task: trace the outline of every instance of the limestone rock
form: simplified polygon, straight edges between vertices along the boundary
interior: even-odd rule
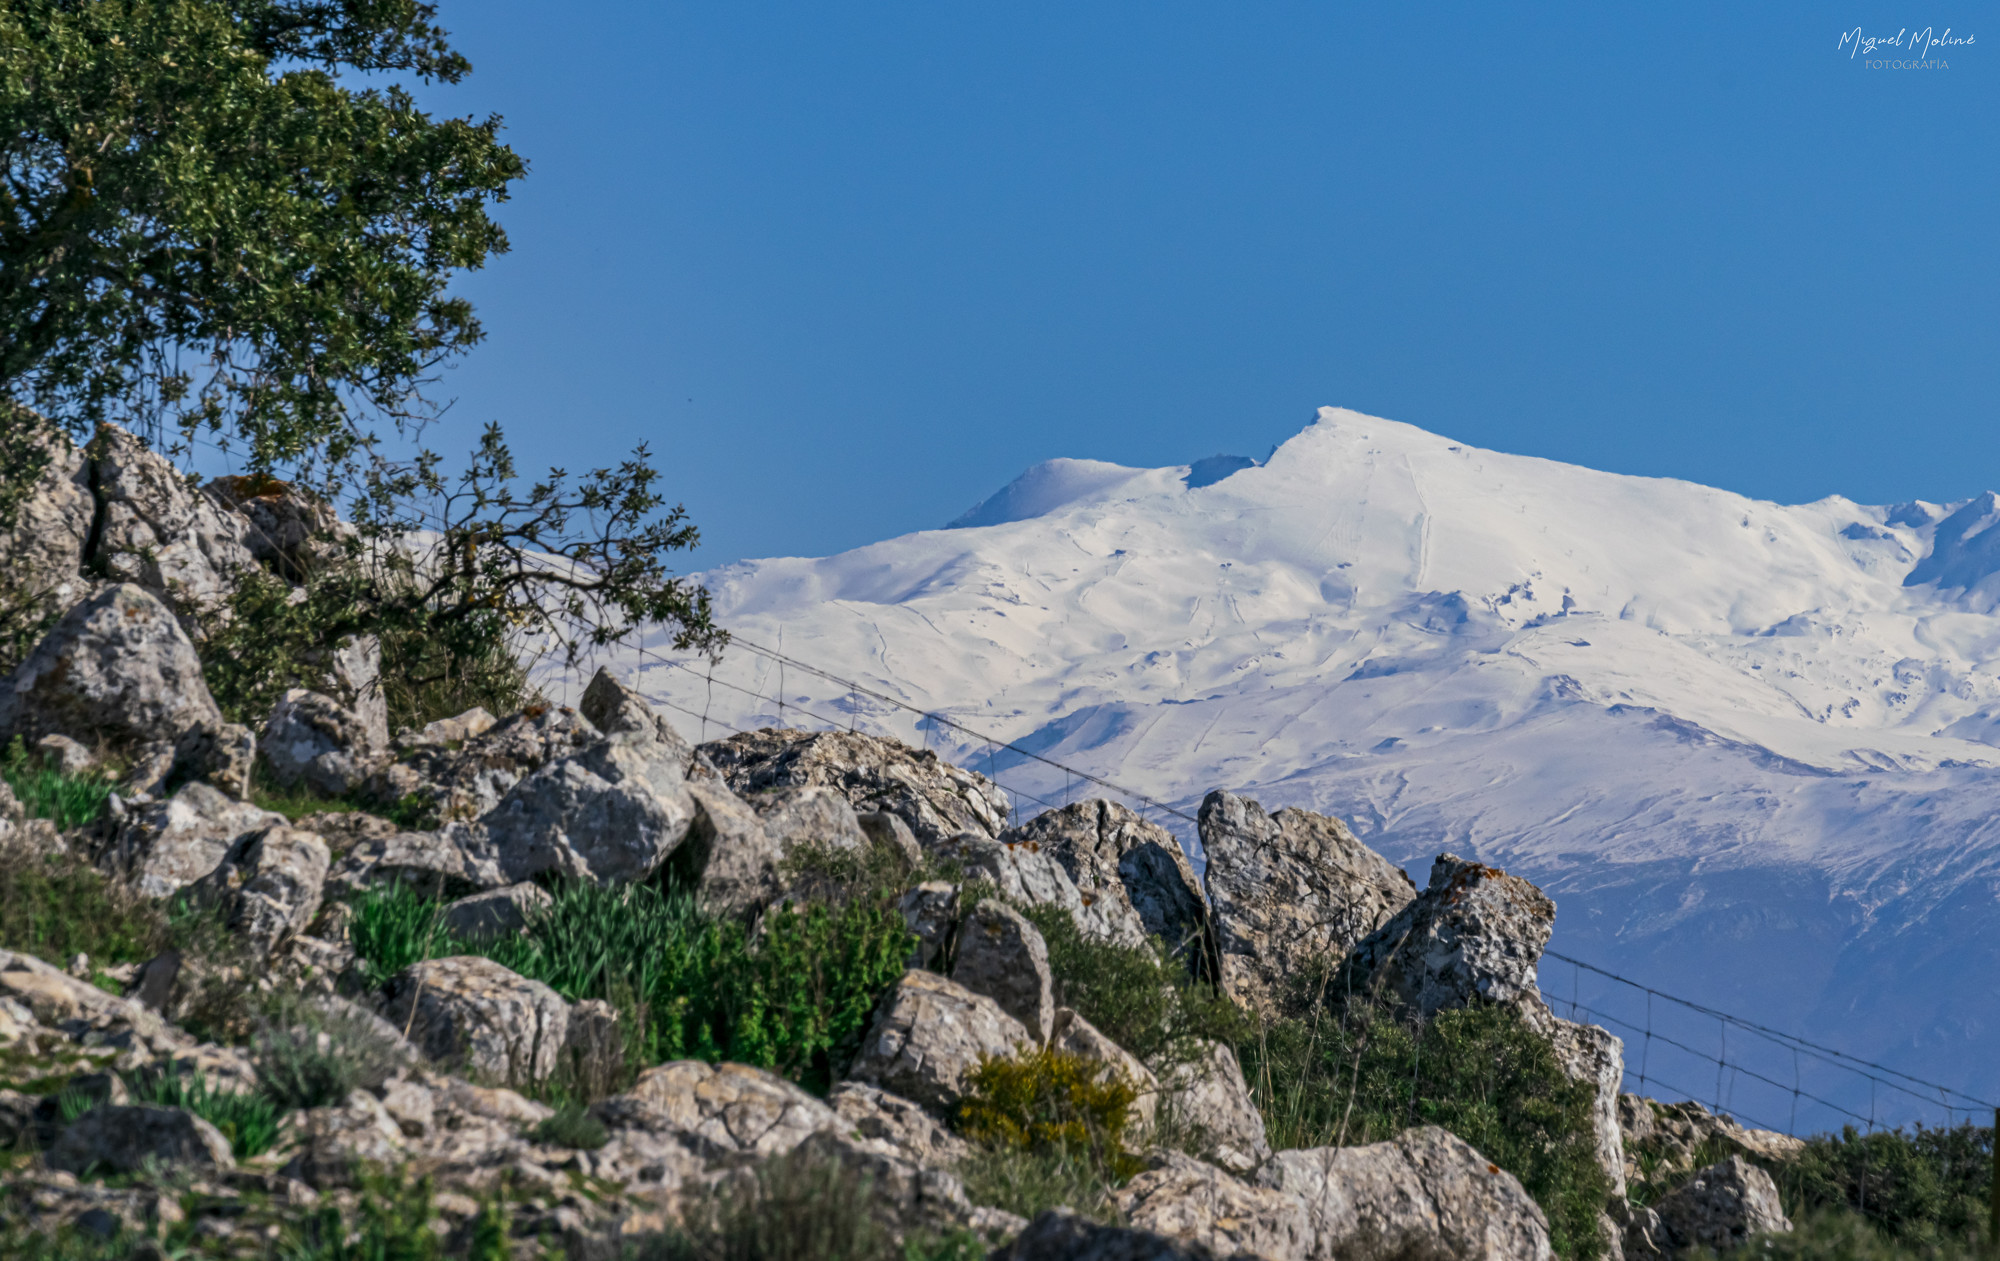
[[[785,854],[802,847],[832,850],[862,850],[868,843],[867,834],[862,830],[857,815],[844,796],[826,786],[773,788],[744,798],[772,840]]]
[[[967,829],[992,838],[1005,827],[1009,809],[1005,793],[983,776],[942,762],[932,751],[913,749],[896,741],[855,732],[813,732],[766,728],[698,746],[735,792],[745,797],[779,787],[827,786],[840,792],[858,813],[885,811],[901,816],[924,848]]]
[[[1374,995],[1406,1015],[1419,1019],[1478,1000],[1509,1005],[1540,1005],[1537,964],[1554,925],[1555,904],[1529,881],[1444,853],[1434,863],[1426,891],[1351,950],[1343,985],[1354,993]]]
[[[142,1169],[148,1161],[222,1171],[234,1166],[229,1142],[212,1124],[183,1109],[153,1105],[104,1105],[91,1109],[69,1124],[44,1156],[49,1167],[79,1174],[131,1173]]]
[[[671,874],[682,887],[692,889],[702,909],[717,916],[747,920],[782,895],[785,882],[780,868],[785,852],[753,810],[720,782],[691,779],[686,786],[694,806],[694,814],[683,842],[669,860]]]
[[[897,1238],[920,1232],[935,1234],[967,1229],[984,1236],[1007,1236],[1018,1232],[1026,1221],[1002,1211],[976,1206],[970,1203],[960,1179],[948,1170],[914,1164],[893,1146],[834,1129],[821,1129],[806,1138],[797,1151],[808,1162],[838,1164],[856,1173],[867,1188],[869,1215]]]
[[[476,706],[455,716],[432,721],[414,735],[411,744],[432,747],[462,746],[467,740],[483,735],[495,726],[497,721],[485,708]]]
[[[1116,802],[1093,798],[1048,811],[998,837],[1002,843],[1041,849],[1059,863],[1084,898],[1109,900],[1131,907],[1146,932],[1191,958],[1198,974],[1207,965],[1208,907],[1187,857],[1172,834]]]
[[[156,597],[135,585],[112,585],[69,610],[0,688],[0,743],[19,735],[31,741],[53,732],[131,752],[164,750],[168,772],[194,739],[222,728],[223,719],[205,684],[194,648],[169,610]]]
[[[1793,1225],[1782,1211],[1776,1186],[1767,1171],[1735,1155],[1697,1172],[1688,1182],[1653,1206],[1674,1254],[1704,1251],[1727,1252],[1742,1247],[1755,1234],[1789,1232]]]
[[[553,900],[546,890],[530,882],[516,884],[459,898],[442,908],[441,919],[444,926],[456,939],[469,942],[487,938],[516,935],[525,930],[531,916],[548,908]]]
[[[409,1031],[409,1039],[433,1062],[508,1085],[527,1084],[546,1078],[555,1069],[567,1037],[569,1004],[543,983],[524,978],[490,960],[475,956],[453,956],[414,964],[391,980],[382,1014],[390,1024]]]
[[[1192,1144],[1210,1161],[1231,1172],[1247,1174],[1257,1168],[1270,1156],[1264,1121],[1251,1096],[1236,1055],[1226,1044],[1211,1041],[1202,1044],[1201,1055],[1168,1068],[1161,1084],[1162,1110],[1175,1126],[1187,1132]]]
[[[93,553],[85,559],[119,583],[132,583],[174,599],[181,607],[197,610],[217,610],[226,602],[238,575],[256,565],[245,541],[249,522],[191,488],[186,478],[165,458],[147,448],[139,438],[117,425],[103,424],[87,450],[93,465],[98,514]]]
[[[210,785],[197,782],[185,785],[169,799],[133,809],[115,831],[104,861],[116,870],[126,873],[142,894],[162,899],[211,874],[227,855],[235,839],[248,833],[286,824],[284,817],[232,798]]]
[[[868,838],[875,844],[898,855],[910,870],[914,870],[922,865],[924,856],[913,832],[901,816],[887,811],[875,811],[857,814],[857,821]]]
[[[1305,1206],[1313,1238],[1306,1255],[1314,1259],[1393,1257],[1416,1261],[1546,1261],[1551,1257],[1546,1218],[1513,1175],[1497,1168],[1466,1143],[1438,1127],[1407,1130],[1393,1140],[1357,1147],[1280,1151],[1257,1173],[1257,1184],[1297,1198]]]
[[[537,704],[476,734],[460,737],[398,736],[396,759],[372,775],[366,790],[367,795],[386,807],[413,798],[423,803],[440,822],[470,821],[488,813],[523,777],[602,739],[594,727],[572,709]]]
[[[1133,1108],[1133,1124],[1142,1131],[1149,1131],[1156,1121],[1160,1099],[1160,1089],[1158,1079],[1141,1061],[1105,1035],[1071,1008],[1056,1008],[1048,1043],[1051,1049],[1077,1055],[1103,1064],[1107,1074],[1115,1074],[1131,1084],[1137,1094]]]
[[[969,1076],[983,1057],[1008,1057],[1033,1044],[1031,1032],[992,1001],[947,979],[928,972],[908,971],[880,1005],[847,1079],[881,1088],[917,1103],[939,1115],[948,1115],[965,1093]]]
[[[203,489],[210,500],[243,520],[242,542],[253,560],[296,586],[344,557],[341,541],[353,528],[340,521],[333,506],[292,484],[267,476],[225,476],[212,479]]]
[[[379,753],[362,718],[325,695],[299,688],[289,689],[269,716],[258,746],[278,783],[289,786],[302,782],[327,796],[345,796],[365,782]]]
[[[92,584],[81,574],[84,550],[95,511],[84,458],[78,446],[56,427],[16,411],[10,416],[0,416],[0,425],[31,425],[22,454],[41,463],[39,474],[15,509],[12,523],[0,521],[0,551],[6,562],[0,577],[0,603],[25,610],[28,617],[53,619],[83,599]],[[1,669],[14,663],[0,662]]]
[[[774,1074],[747,1065],[676,1061],[646,1070],[627,1092],[601,1102],[592,1110],[613,1130],[641,1129],[666,1136],[704,1162],[737,1157],[766,1158],[783,1155],[817,1131],[839,1127],[839,1118],[828,1105]]]
[[[1130,1227],[1099,1224],[1063,1208],[1044,1210],[1005,1247],[994,1252],[990,1261],[1255,1261],[1255,1255],[1247,1252],[1221,1254],[1194,1240],[1175,1240]]]
[[[1338,819],[1289,808],[1269,815],[1255,802],[1220,790],[1209,794],[1200,808],[1198,826],[1207,857],[1205,877],[1225,990],[1239,1001],[1256,1008],[1268,1008],[1290,977],[1304,974],[1315,963],[1339,959],[1413,899],[1415,890],[1405,873],[1362,844]]]
[[[1570,1079],[1589,1083],[1593,1089],[1592,1126],[1598,1163],[1612,1182],[1612,1198],[1623,1199],[1627,1193],[1623,1139],[1619,1121],[1619,1093],[1623,1077],[1623,1041],[1600,1027],[1566,1020],[1550,1015],[1538,1021],[1530,1020],[1550,1042],[1559,1063]]]
[[[957,886],[942,880],[920,883],[902,895],[899,906],[907,927],[920,939],[907,966],[913,968],[926,968],[945,955],[954,936],[958,919],[959,891]]]
[[[1055,1013],[1052,987],[1053,981],[1047,948],[1041,934],[1019,912],[1001,902],[987,900],[963,917],[951,979],[974,993],[993,999],[1001,1009],[1024,1025],[1038,1044],[1048,1042]]]
[[[971,1146],[948,1130],[916,1104],[873,1087],[850,1081],[837,1086],[826,1099],[845,1128],[855,1136],[887,1144],[906,1160],[918,1166],[952,1168],[972,1154]]]
[[[545,764],[521,780],[479,821],[507,878],[517,882],[546,872],[604,883],[644,879],[655,872],[685,837],[695,811],[682,767],[669,747],[642,732],[600,738],[568,757]]]
[[[1303,1203],[1295,1197],[1273,1189],[1244,1183],[1211,1165],[1174,1152],[1165,1153],[1157,1167],[1137,1176],[1111,1196],[1124,1222],[1132,1228],[1183,1243],[1201,1245],[1220,1255],[1246,1254],[1271,1261],[1306,1261],[1314,1235]]]
[[[405,885],[428,897],[455,898],[509,884],[487,847],[484,835],[459,823],[437,832],[392,832],[387,835],[365,835],[354,841],[328,875],[328,894],[345,896],[364,889]]]
[[[1804,1148],[1804,1141],[1777,1131],[1745,1128],[1732,1117],[1712,1113],[1698,1102],[1663,1103],[1630,1093],[1618,1096],[1617,1113],[1628,1180],[1673,1185],[1694,1172],[1697,1153],[1718,1148],[1766,1162],[1787,1160]]]
[[[64,775],[77,776],[89,773],[100,765],[99,759],[92,749],[65,735],[51,733],[34,742],[33,749],[38,761],[45,766],[51,766]]]
[[[318,912],[331,857],[322,838],[287,826],[274,826],[238,837],[215,870],[198,885],[198,893],[206,900],[223,906],[226,925],[253,945],[260,955],[268,955],[279,943],[303,931]]]
[[[637,733],[651,735],[665,745],[684,774],[693,758],[693,748],[640,693],[616,679],[607,669],[599,668],[584,692],[577,707],[581,715],[604,734]]]
[[[1057,905],[1068,911],[1084,934],[1126,945],[1141,945],[1145,940],[1145,927],[1127,901],[1104,898],[1085,898],[1054,855],[1030,844],[1005,844],[968,831],[938,842],[928,848],[932,856],[960,864],[967,879],[984,879],[994,884],[1003,898],[1018,905]]]
[[[312,1108],[289,1114],[283,1122],[283,1135],[279,1149],[293,1153],[283,1170],[284,1175],[321,1190],[354,1186],[365,1166],[389,1167],[403,1161],[406,1146],[403,1128],[394,1116],[366,1090],[354,1090],[342,1106]]]

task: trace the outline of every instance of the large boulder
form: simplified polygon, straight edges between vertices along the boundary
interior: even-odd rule
[[[1766,1171],[1735,1154],[1725,1160],[1698,1171],[1682,1186],[1651,1207],[1662,1230],[1653,1242],[1658,1252],[1674,1256],[1734,1251],[1759,1234],[1789,1232],[1793,1225],[1783,1212],[1775,1183]],[[1628,1249],[1628,1256],[1641,1249]]]
[[[684,840],[669,860],[670,872],[679,886],[692,890],[700,907],[709,914],[732,919],[748,919],[781,896],[786,884],[781,867],[786,851],[768,831],[754,810],[720,782],[690,778],[686,785],[695,810]]]
[[[178,607],[192,613],[217,611],[225,604],[238,576],[256,564],[245,542],[248,520],[192,488],[183,474],[131,432],[112,424],[103,424],[89,446],[98,514],[92,553],[86,559],[116,582],[136,584],[173,600]]]
[[[599,741],[601,733],[575,710],[536,703],[502,721],[482,726],[483,710],[432,723],[420,732],[406,732],[396,738],[396,757],[371,776],[365,794],[385,807],[417,802],[440,823],[473,820],[489,812],[525,775]]]
[[[501,872],[483,832],[461,822],[435,832],[390,831],[385,835],[357,835],[328,875],[328,895],[348,896],[365,889],[403,885],[428,897],[452,899],[512,884]]]
[[[968,830],[992,838],[1005,828],[1010,806],[1004,793],[987,778],[944,762],[929,750],[913,749],[894,740],[853,732],[814,732],[766,728],[698,746],[737,794],[747,796],[774,788],[824,786],[840,791],[859,814],[884,811],[901,816],[923,847]]]
[[[409,1038],[432,1062],[507,1085],[525,1085],[545,1079],[557,1067],[568,1036],[569,1004],[545,984],[524,978],[491,960],[475,956],[455,956],[419,962],[391,980],[382,1014],[391,1025],[408,1030]]]
[[[884,1143],[909,1162],[920,1167],[953,1168],[972,1155],[972,1148],[915,1103],[871,1086],[845,1081],[828,1094],[827,1103],[835,1112],[846,1132],[856,1137]]]
[[[1247,1174],[1260,1166],[1271,1155],[1264,1120],[1252,1097],[1239,1062],[1231,1048],[1217,1041],[1196,1042],[1196,1053],[1167,1067],[1161,1084],[1162,1108],[1166,1121],[1183,1134],[1185,1144],[1211,1162],[1232,1172]]]
[[[1035,1045],[1032,1033],[990,999],[933,973],[913,970],[907,973],[878,1005],[876,1017],[847,1076],[850,1080],[877,1087],[920,1104],[939,1116],[948,1116],[967,1092],[970,1076],[984,1058],[1007,1058]]]
[[[1185,1244],[1199,1245],[1221,1255],[1246,1254],[1270,1261],[1306,1261],[1314,1236],[1304,1204],[1294,1196],[1270,1188],[1247,1184],[1209,1164],[1175,1152],[1164,1152],[1155,1168],[1140,1174],[1112,1194],[1113,1203],[1127,1226]]]
[[[1415,886],[1401,870],[1362,844],[1340,820],[1288,807],[1270,815],[1256,802],[1222,791],[1210,793],[1200,807],[1198,827],[1207,858],[1205,878],[1219,956],[1222,985],[1232,997],[1255,1008],[1268,1008],[1280,997],[1286,981],[1330,960],[1337,960],[1415,898]]]
[[[1628,1092],[1617,1097],[1617,1114],[1628,1179],[1672,1186],[1693,1173],[1703,1153],[1741,1154],[1760,1162],[1780,1162],[1794,1157],[1806,1145],[1802,1139],[1776,1131],[1748,1128],[1726,1114],[1715,1114],[1696,1101],[1665,1103]]]
[[[365,783],[382,751],[375,743],[366,720],[331,697],[301,688],[289,689],[270,714],[258,746],[276,782],[287,787],[302,782],[327,796],[342,797]]]
[[[999,835],[1001,843],[1045,853],[1061,866],[1085,900],[1115,902],[1131,908],[1145,931],[1189,958],[1199,975],[1213,965],[1209,943],[1208,907],[1188,858],[1172,834],[1119,803],[1093,798],[1048,811]]]
[[[750,795],[744,800],[758,816],[767,835],[784,854],[799,849],[862,851],[870,842],[847,798],[829,787],[815,786],[775,788]]]
[[[206,783],[187,783],[166,801],[150,803],[130,811],[115,831],[105,856],[105,864],[126,875],[145,896],[163,899],[213,873],[239,836],[286,823],[284,817],[232,798]]]
[[[546,911],[553,903],[551,895],[541,887],[530,882],[521,883],[469,895],[450,902],[440,911],[440,919],[444,927],[457,939],[468,942],[517,935],[524,931],[533,917]]]
[[[841,1127],[841,1119],[829,1105],[772,1073],[744,1064],[676,1061],[645,1070],[627,1091],[597,1104],[592,1111],[613,1131],[640,1130],[673,1142],[703,1162],[783,1156],[815,1132]]]
[[[620,681],[605,668],[600,668],[587,686],[578,704],[580,714],[599,731],[609,735],[624,733],[650,734],[669,748],[685,773],[695,758],[692,747],[665,718],[656,712],[642,694]]]
[[[505,875],[514,882],[545,874],[601,883],[640,880],[654,873],[686,836],[695,811],[683,768],[670,746],[648,733],[624,733],[600,738],[572,755],[544,765],[521,780],[479,822]]]
[[[90,1109],[68,1125],[43,1157],[50,1167],[81,1175],[137,1172],[154,1163],[211,1171],[232,1169],[234,1164],[229,1142],[210,1122],[180,1108],[151,1105],[106,1105]]]
[[[937,841],[929,850],[934,858],[959,866],[968,881],[982,879],[994,885],[1001,896],[1014,905],[1056,905],[1068,911],[1080,930],[1086,935],[1125,945],[1141,945],[1146,939],[1145,926],[1128,901],[1108,898],[1086,898],[1054,855],[1034,845],[1004,843],[971,831]]]
[[[18,410],[0,416],[0,430],[13,440],[5,454],[15,463],[8,472],[19,475],[22,461],[39,463],[39,472],[12,509],[11,520],[0,516],[0,556],[6,559],[0,573],[0,607],[20,610],[33,622],[57,617],[80,601],[92,585],[81,573],[85,547],[95,510],[82,451],[64,433]],[[14,663],[0,659],[0,670]]]
[[[331,859],[325,841],[312,833],[285,826],[273,826],[237,838],[214,871],[197,885],[198,897],[223,908],[224,923],[263,956],[268,956],[280,943],[304,931],[318,912]]]
[[[1395,1139],[1363,1146],[1280,1151],[1257,1172],[1257,1184],[1295,1198],[1304,1204],[1313,1236],[1305,1255],[1313,1261],[1359,1261],[1363,1258],[1394,1258],[1398,1261],[1548,1261],[1551,1255],[1546,1217],[1512,1174],[1502,1170],[1461,1140],[1440,1128],[1427,1126],[1406,1131]]]
[[[965,916],[959,927],[952,980],[971,991],[993,999],[1003,1010],[1023,1024],[1038,1043],[1048,1041],[1056,1011],[1053,995],[1053,979],[1046,943],[1037,929],[1021,913],[1000,902],[987,899]]]
[[[214,741],[225,722],[202,677],[199,658],[173,613],[152,594],[134,585],[118,583],[71,608],[0,687],[0,744],[19,735],[31,742],[49,734],[60,734],[152,760],[165,756],[161,779],[178,763],[190,761],[204,741]]]

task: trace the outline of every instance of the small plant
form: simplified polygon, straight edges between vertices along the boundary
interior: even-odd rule
[[[1087,1152],[1115,1179],[1127,1178],[1139,1167],[1122,1146],[1139,1092],[1136,1084],[1117,1074],[1105,1074],[1103,1063],[1069,1052],[1037,1047],[1010,1059],[985,1058],[970,1076],[968,1093],[958,1108],[957,1127],[969,1138],[996,1147]]]
[[[100,965],[145,961],[167,945],[170,935],[167,919],[155,904],[140,897],[75,856],[38,853],[22,845],[0,843],[0,948],[28,953],[60,966],[81,952]]]
[[[685,1234],[660,1241],[652,1251],[640,1254],[649,1261],[895,1261],[899,1252],[873,1212],[873,1189],[870,1180],[841,1164],[802,1148],[764,1163],[707,1200],[687,1206]]]
[[[1912,1247],[1956,1247],[1971,1237],[1988,1216],[1994,1155],[1994,1133],[1992,1128],[1963,1124],[1955,1127],[1861,1132],[1849,1125],[1838,1135],[1818,1135],[1787,1160],[1768,1164],[1788,1213],[1800,1215],[1846,1210],[1863,1216],[1887,1239]]]
[[[0,772],[29,817],[51,820],[60,831],[89,825],[104,815],[114,784],[110,776],[94,771],[77,774],[64,773],[53,761],[36,757],[19,736],[14,738],[0,757]]]
[[[423,960],[474,951],[453,939],[442,920],[442,903],[400,883],[384,888],[369,889],[353,902],[354,913],[349,928],[350,940],[372,983],[381,984],[410,966]]]
[[[1065,1207],[1099,1221],[1109,1221],[1114,1214],[1109,1195],[1113,1185],[1088,1152],[1059,1147],[1034,1150],[1014,1147],[980,1147],[956,1169],[972,1203],[1000,1209],[1031,1219],[1048,1208]]]
[[[603,1122],[580,1104],[566,1103],[557,1109],[555,1113],[535,1127],[533,1134],[536,1141],[549,1145],[579,1150],[594,1150],[603,1146],[608,1140],[608,1132]]]
[[[203,1076],[171,1070],[156,1072],[139,1072],[124,1078],[134,1102],[181,1108],[213,1124],[230,1142],[235,1155],[243,1160],[265,1153],[276,1139],[282,1108],[262,1093],[212,1091]]]
[[[301,1006],[279,1014],[252,1042],[252,1055],[259,1073],[261,1091],[283,1110],[339,1105],[357,1088],[374,1088],[387,1080],[399,1065],[396,1049],[361,1011],[352,1013]]]
[[[302,782],[288,787],[278,784],[268,766],[261,757],[253,765],[249,798],[258,808],[280,814],[294,822],[315,814],[353,812],[359,808],[353,801],[325,796]]]
[[[330,1198],[286,1233],[276,1254],[290,1261],[435,1261],[444,1255],[443,1236],[432,1227],[436,1214],[433,1182],[428,1178],[408,1180],[391,1171],[364,1174],[351,1213],[344,1213]],[[489,1250],[479,1261],[498,1261],[508,1254]]]

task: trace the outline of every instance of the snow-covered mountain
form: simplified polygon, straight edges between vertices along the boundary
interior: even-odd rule
[[[723,625],[803,660],[1187,808],[1216,786],[1338,815],[1421,881],[1433,855],[1447,848],[1528,875],[1560,903],[1555,948],[1648,983],[1980,1094],[2000,1095],[2000,692],[2000,498],[1878,507],[1837,499],[1784,507],[1681,481],[1617,475],[1469,447],[1407,425],[1330,407],[1261,463],[1222,457],[1160,470],[1060,459],[1036,466],[955,523],[825,558],[755,560],[706,574]],[[776,708],[727,684],[777,696],[780,676],[764,660],[736,652],[707,680],[628,657],[652,694],[735,727],[779,722]],[[781,680],[786,705],[921,741],[911,718],[794,669]],[[1048,799],[1069,791],[1062,774],[1001,758],[1001,781]],[[985,770],[987,750],[937,735],[949,754]],[[1730,1083],[1667,1081],[1694,1094]],[[1574,983],[1544,969],[1552,993]]]

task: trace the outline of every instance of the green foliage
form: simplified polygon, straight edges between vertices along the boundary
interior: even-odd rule
[[[68,776],[53,764],[36,757],[17,736],[0,756],[0,773],[30,818],[49,819],[60,831],[89,825],[104,815],[114,784],[109,777],[95,772]]]
[[[960,1130],[969,1138],[993,1148],[1084,1155],[1108,1181],[1122,1181],[1136,1173],[1141,1163],[1124,1149],[1124,1141],[1139,1087],[1119,1074],[1107,1073],[1102,1063],[1068,1052],[1038,1047],[1009,1059],[984,1058],[971,1075],[956,1119]]]
[[[387,1080],[398,1066],[396,1051],[361,1011],[350,1013],[301,1005],[279,1013],[252,1042],[251,1053],[259,1073],[260,1091],[284,1111],[342,1104],[356,1088],[375,1088]]]
[[[92,0],[16,0],[0,12],[0,126],[7,176],[0,226],[0,391],[87,434],[100,419],[132,420],[155,433],[219,433],[259,469],[345,456],[364,440],[363,413],[403,423],[436,415],[421,390],[482,335],[469,303],[445,292],[451,276],[507,249],[506,237],[485,211],[526,168],[498,138],[500,119],[431,118],[403,85],[344,87],[337,75],[358,69],[455,82],[467,69],[432,21],[433,5],[404,0],[359,4],[303,0],[175,0],[138,4]]]
[[[86,953],[98,967],[147,960],[167,945],[171,936],[167,919],[156,904],[142,898],[73,855],[40,854],[20,845],[0,845],[0,948],[29,953],[61,967],[78,953]]]
[[[1761,1237],[1751,1246],[1755,1256],[1773,1261],[1988,1261],[1993,1254],[1984,1241],[1982,1231],[1974,1230],[1960,1236],[1917,1242],[1880,1229],[1861,1214],[1837,1209],[1820,1209],[1794,1218],[1794,1231]]]
[[[578,881],[555,886],[550,906],[531,915],[526,934],[459,943],[441,928],[438,903],[400,889],[369,893],[357,902],[350,937],[372,978],[383,979],[424,958],[460,953],[481,954],[572,999],[602,998],[621,1011],[634,1058],[653,1063],[682,1058],[737,1061],[765,1067],[823,1093],[856,1049],[879,995],[899,976],[915,940],[894,910],[857,903],[843,907],[808,906],[773,912],[755,942],[740,925],[703,916],[689,896],[642,885],[605,886]]]
[[[139,1071],[124,1078],[133,1101],[181,1108],[211,1123],[229,1140],[237,1159],[249,1159],[269,1150],[276,1139],[282,1108],[261,1092],[213,1092],[203,1076],[169,1070],[162,1072]]]
[[[1114,1185],[1088,1151],[1058,1148],[981,1147],[957,1169],[971,1202],[1011,1212],[1030,1219],[1046,1209],[1063,1206],[1097,1220],[1108,1221],[1114,1215],[1109,1195]]]
[[[383,888],[370,888],[354,900],[348,936],[367,977],[375,984],[382,984],[411,965],[427,959],[473,952],[456,941],[442,923],[442,903],[399,883]]]
[[[1883,1130],[1864,1134],[1849,1126],[1839,1135],[1821,1135],[1808,1140],[1803,1150],[1785,1161],[1769,1165],[1788,1213],[1794,1217],[1847,1209],[1865,1217],[1885,1238],[1913,1247],[1958,1247],[1988,1219],[1994,1152],[1993,1128],[1962,1124],[1956,1127]]]
[[[762,1164],[752,1173],[714,1195],[685,1207],[685,1230],[657,1240],[639,1254],[643,1261],[899,1261],[899,1251],[872,1211],[872,1187],[869,1180],[839,1163],[800,1149]]]
[[[431,1227],[436,1214],[433,1182],[427,1177],[410,1181],[393,1172],[365,1173],[352,1211],[344,1214],[330,1197],[289,1231],[277,1254],[289,1261],[433,1261],[444,1256],[443,1237]]]
[[[325,796],[303,782],[288,787],[277,784],[261,756],[253,765],[250,789],[250,801],[258,808],[280,814],[294,822],[316,814],[337,813],[350,813],[360,808],[353,801]],[[260,724],[270,714],[267,708],[257,720]]]
[[[1156,938],[1138,946],[1122,945],[1084,934],[1067,911],[1053,904],[1021,908],[1042,935],[1048,947],[1056,1003],[1073,1008],[1101,1032],[1157,1070],[1183,1058],[1190,1039],[1201,1038],[1236,1044],[1251,1036],[1255,1026],[1250,1016],[1211,986],[1188,980],[1185,968]]]
[[[603,1146],[608,1140],[608,1132],[603,1122],[578,1103],[567,1103],[557,1109],[555,1113],[537,1126],[534,1131],[535,1140],[544,1144],[580,1150],[594,1150]]]
[[[1552,1248],[1564,1258],[1594,1258],[1601,1250],[1597,1216],[1611,1187],[1596,1161],[1591,1124],[1592,1086],[1567,1078],[1548,1044],[1508,1007],[1484,1006],[1443,1012],[1418,1028],[1357,1006],[1343,1015],[1328,1009],[1275,1022],[1240,1049],[1275,1148],[1356,1145],[1385,1140],[1412,1126],[1438,1124],[1516,1176],[1549,1217]]]

